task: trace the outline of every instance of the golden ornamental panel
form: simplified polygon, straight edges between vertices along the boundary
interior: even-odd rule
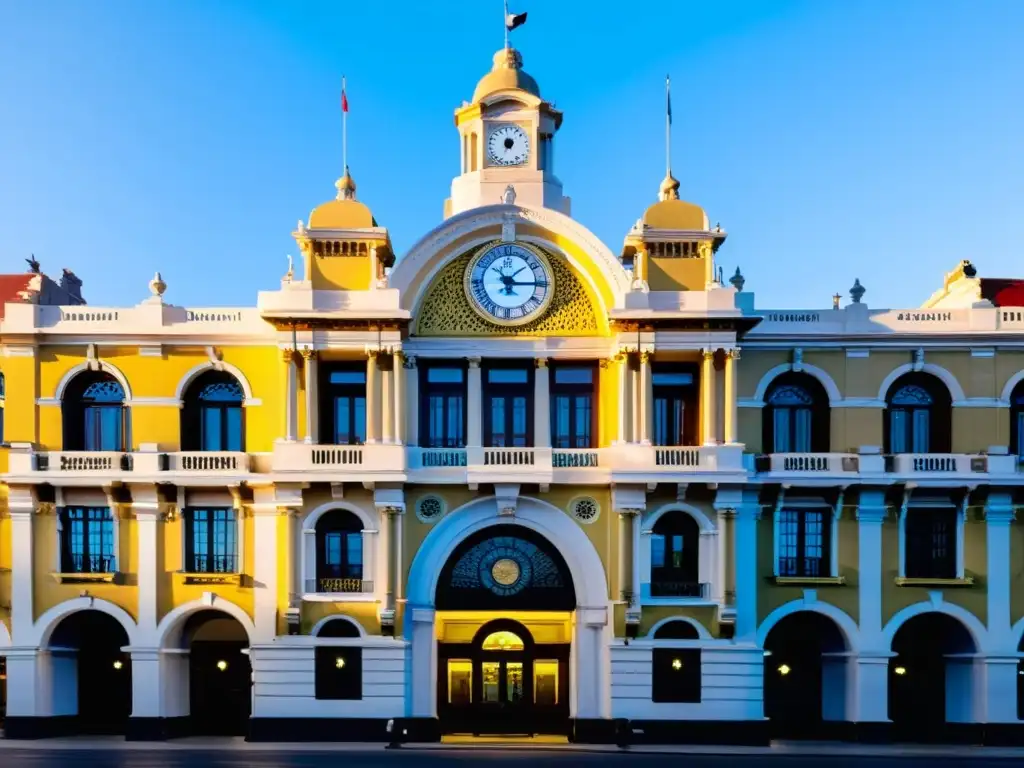
[[[542,249],[549,261],[554,275],[554,296],[545,314],[535,320],[520,326],[510,327],[489,322],[473,309],[465,291],[464,278],[467,267],[476,253],[494,244],[489,243],[480,249],[463,254],[444,267],[431,283],[419,312],[414,333],[420,336],[485,336],[489,335],[520,336],[595,335],[601,334],[595,308],[582,282],[562,259]]]

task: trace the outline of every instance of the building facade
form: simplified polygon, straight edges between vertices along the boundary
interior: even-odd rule
[[[335,198],[316,208],[294,233],[302,258],[250,308],[184,308],[166,302],[159,274],[140,303],[123,307],[8,305],[2,321],[3,505],[0,517],[0,655],[6,659],[8,738],[89,731],[158,739],[195,732],[245,733],[254,739],[385,739],[392,720],[412,739],[438,739],[442,733],[555,733],[581,741],[608,741],[625,718],[638,739],[762,741],[772,736],[1016,739],[1019,734],[1024,538],[1016,522],[1024,403],[1024,310],[1016,282],[979,279],[965,261],[922,309],[870,309],[861,283],[827,309],[760,309],[738,271],[727,283],[715,261],[727,235],[698,206],[680,200],[672,173],[616,253],[573,219],[553,162],[562,114],[546,101],[515,50],[505,48],[455,116],[462,161],[440,224],[398,259],[346,168]]]

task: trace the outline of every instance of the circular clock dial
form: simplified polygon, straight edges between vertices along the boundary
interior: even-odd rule
[[[508,325],[524,324],[536,318],[546,310],[553,294],[553,278],[549,263],[541,253],[524,245],[502,243],[486,249],[471,261],[466,271],[466,288],[472,305],[477,312],[490,321]]]
[[[507,124],[498,127],[491,131],[488,137],[487,149],[490,161],[496,165],[507,166],[520,165],[525,163],[528,157],[529,149],[529,141],[527,133],[519,125]]]

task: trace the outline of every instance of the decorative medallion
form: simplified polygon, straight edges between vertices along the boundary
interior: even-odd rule
[[[516,326],[528,323],[542,315],[551,303],[554,289],[554,278],[551,266],[546,257],[539,250],[521,243],[499,243],[482,250],[470,260],[465,273],[465,291],[475,312],[490,322],[506,326]]]
[[[499,585],[505,587],[509,587],[513,585],[520,579],[521,573],[521,569],[515,560],[506,558],[496,561],[491,569],[491,575],[494,581]]]
[[[433,523],[444,515],[445,507],[443,500],[436,496],[425,496],[417,502],[415,509],[417,517],[421,522],[428,523]]]
[[[570,512],[575,519],[584,524],[590,524],[594,522],[598,519],[600,512],[600,505],[595,499],[588,497],[582,497],[573,500],[569,506]]]

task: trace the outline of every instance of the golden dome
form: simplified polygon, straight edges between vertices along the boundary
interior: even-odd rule
[[[377,227],[376,223],[369,208],[356,200],[356,185],[346,166],[344,175],[335,183],[338,193],[336,198],[317,207],[309,214],[308,229],[356,229]]]
[[[678,193],[680,184],[669,171],[659,187],[659,202],[649,207],[645,212],[642,219],[643,224],[651,228],[681,230],[709,230],[709,223],[706,213],[700,206],[680,200]]]
[[[493,93],[505,90],[521,90],[539,98],[540,94],[539,87],[534,78],[522,70],[522,55],[513,48],[505,48],[494,53],[492,70],[479,81],[474,91],[472,102],[480,102],[487,96]]]

